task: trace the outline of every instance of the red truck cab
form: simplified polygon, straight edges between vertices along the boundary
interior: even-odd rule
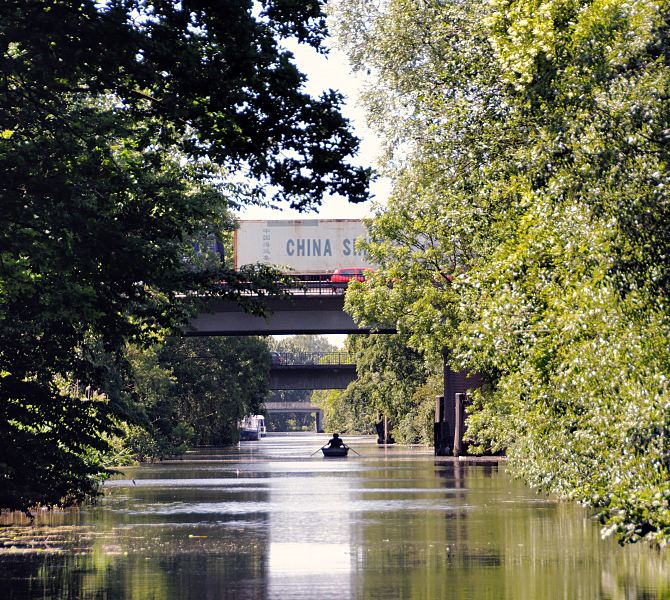
[[[367,268],[350,267],[352,268],[341,268],[335,269],[331,275],[330,282],[336,284],[345,284],[352,280],[361,281],[361,282],[368,278],[372,270]],[[347,285],[339,285],[333,287],[333,291],[337,293],[343,293]]]

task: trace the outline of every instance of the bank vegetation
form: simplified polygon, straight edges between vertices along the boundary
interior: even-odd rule
[[[494,0],[490,2],[426,0],[338,0],[331,5],[339,39],[354,65],[369,81],[365,94],[369,118],[385,143],[384,169],[394,188],[387,206],[377,206],[365,250],[380,267],[366,284],[354,284],[347,295],[347,308],[360,323],[395,325],[410,347],[434,364],[445,352],[452,367],[482,374],[486,384],[474,394],[467,429],[475,451],[506,451],[510,470],[534,487],[589,505],[601,520],[604,534],[613,534],[623,543],[645,540],[663,547],[670,539],[670,216],[668,164],[670,141],[669,5],[665,2],[614,0]]]

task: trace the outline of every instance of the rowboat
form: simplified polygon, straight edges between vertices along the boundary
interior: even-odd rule
[[[323,453],[324,457],[346,457],[349,450],[349,446],[343,446],[338,448],[328,447],[322,447],[321,449]]]

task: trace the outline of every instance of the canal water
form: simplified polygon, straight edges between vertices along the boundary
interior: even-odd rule
[[[506,475],[504,461],[436,458],[430,448],[378,447],[370,437],[345,439],[358,452],[345,459],[324,459],[317,450],[328,438],[314,434],[271,437],[233,447],[192,452],[180,460],[129,468],[106,484],[104,497],[94,506],[72,511],[41,512],[32,528],[0,515],[0,599],[289,599],[352,599],[593,600],[670,599],[670,556],[640,546],[621,548],[612,541],[600,539],[598,526],[581,507],[538,495]]]

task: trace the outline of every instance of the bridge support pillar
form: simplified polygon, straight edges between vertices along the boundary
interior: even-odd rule
[[[379,445],[395,444],[395,441],[392,434],[392,422],[388,421],[388,416],[384,414],[385,415],[380,415],[380,419],[375,425],[376,430],[378,439],[376,440]]]
[[[452,454],[453,446],[453,430],[450,430],[450,424],[447,419],[447,415],[445,403],[445,396],[436,396],[436,405],[434,429],[434,450],[436,455],[441,456],[447,456]]]
[[[467,390],[477,388],[482,385],[481,379],[476,375],[470,376],[464,372],[454,372],[450,367],[445,352],[444,361],[444,395],[436,397],[436,406],[434,432],[434,444],[435,454],[443,456],[448,455],[459,456],[465,449],[463,441],[465,430],[465,407],[468,401]]]
[[[323,432],[322,422],[323,418],[323,414],[321,410],[317,410],[315,413],[315,430],[318,434]]]
[[[454,431],[454,437],[453,456],[460,456],[464,448],[463,438],[465,431],[465,407],[467,400],[467,395],[464,393],[456,393],[455,396]]]
[[[465,431],[465,408],[467,401],[467,395],[464,393],[458,393],[453,395],[453,402],[446,402],[444,396],[436,396],[436,405],[434,431],[434,447],[436,455],[444,456],[449,455],[460,456],[465,448],[463,439]]]

